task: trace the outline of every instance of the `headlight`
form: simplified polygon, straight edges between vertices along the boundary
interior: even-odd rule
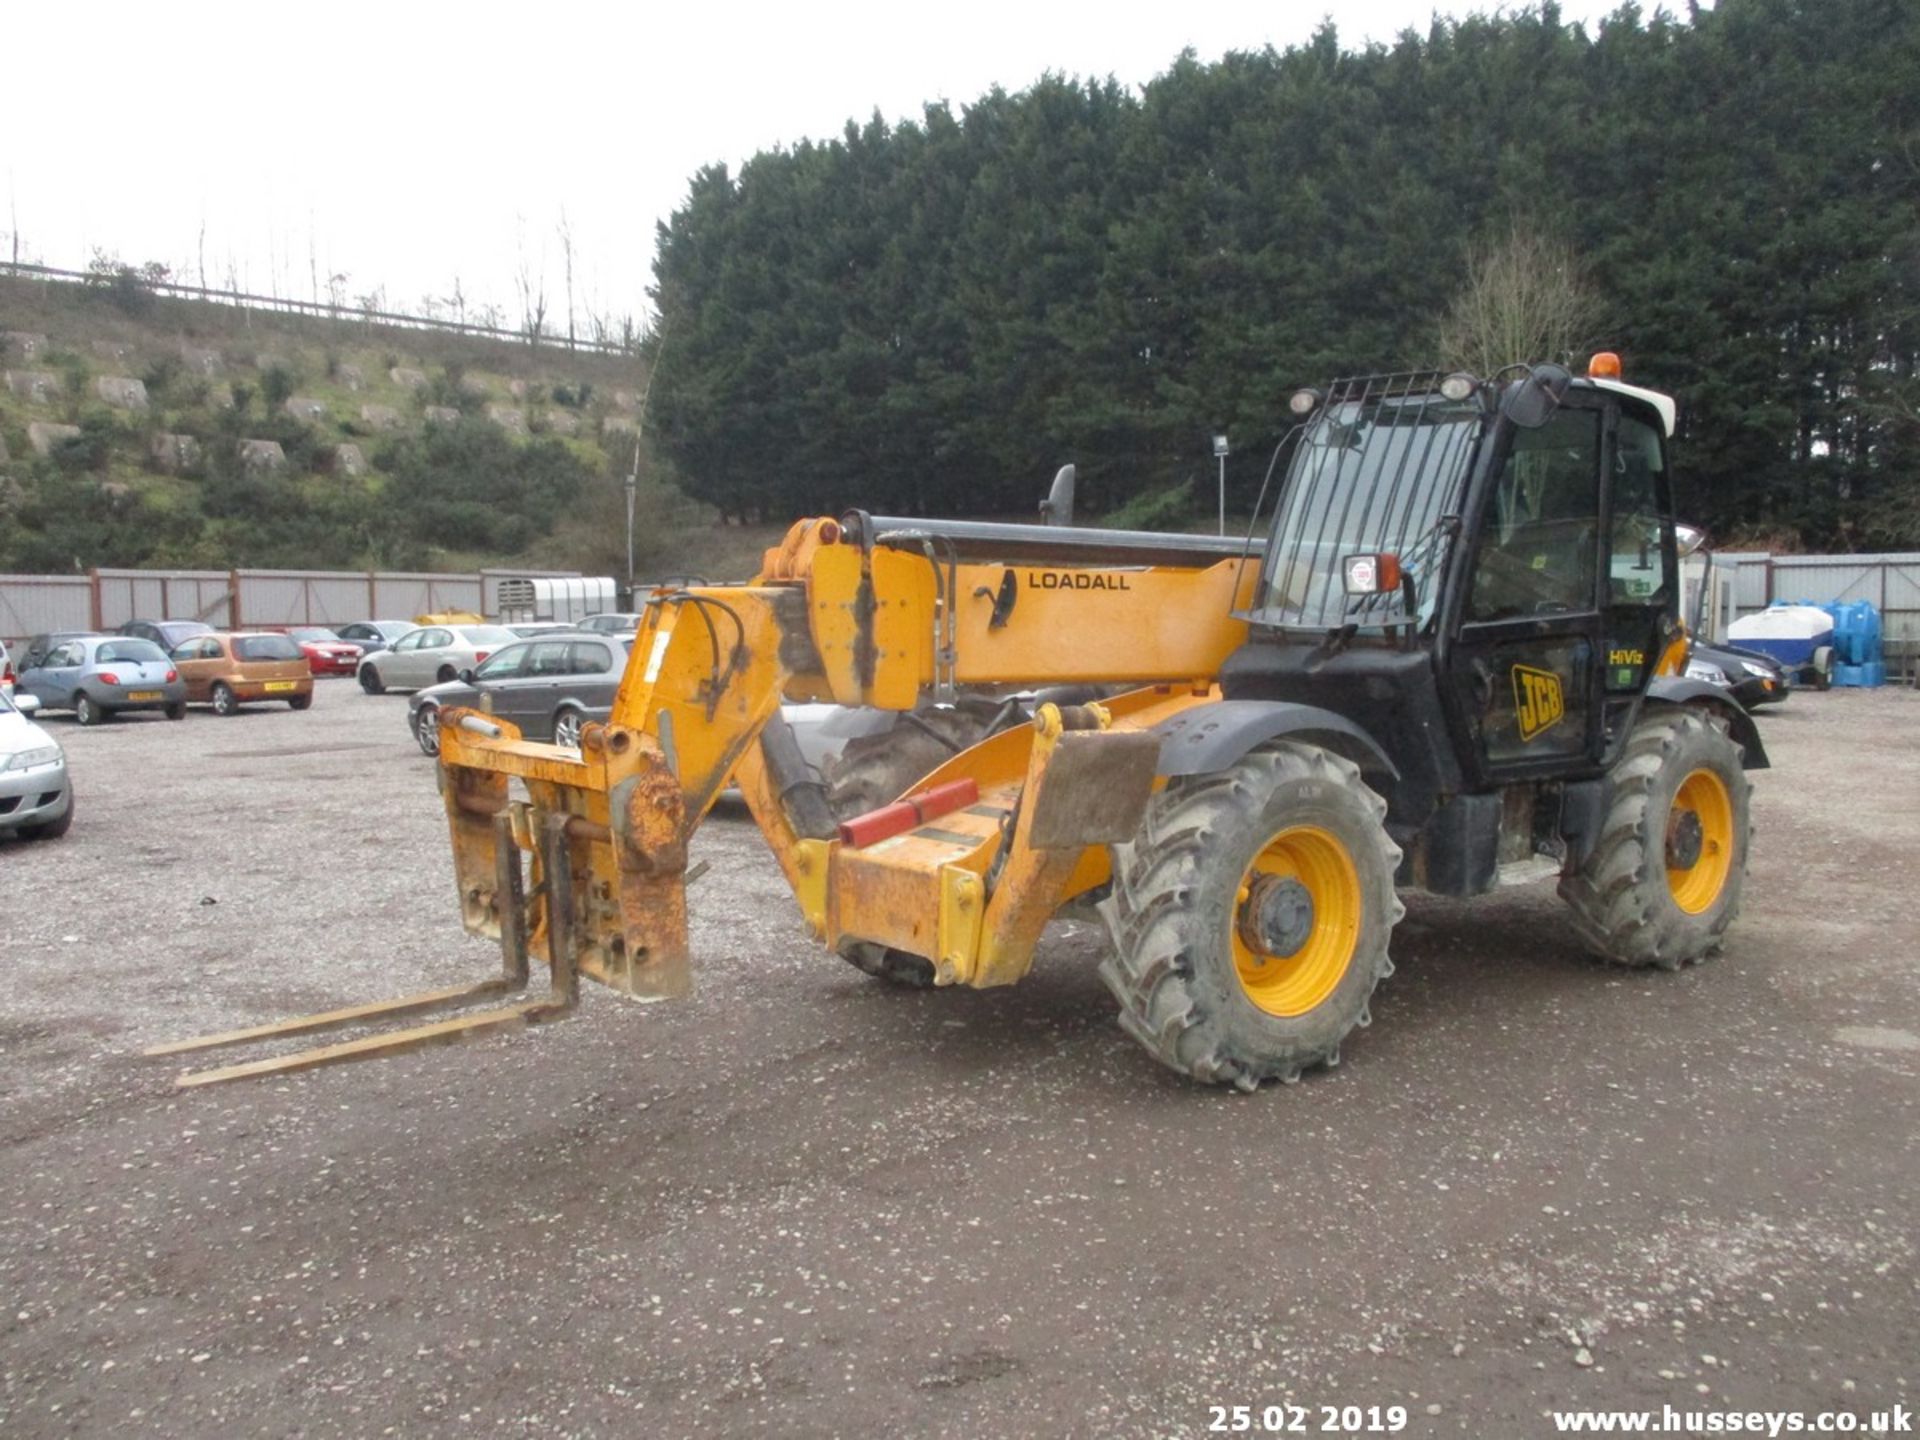
[[[1775,672],[1765,665],[1749,661],[1742,661],[1742,666],[1746,673],[1764,679],[1775,679]]]
[[[1726,673],[1716,666],[1700,660],[1690,660],[1686,672],[1688,678],[1699,680],[1722,687],[1728,686],[1730,681]]]
[[[61,758],[62,752],[58,746],[46,746],[17,752],[5,757],[0,757],[0,771],[29,769],[54,763]]]

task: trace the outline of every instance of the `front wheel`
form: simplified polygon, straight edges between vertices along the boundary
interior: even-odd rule
[[[369,695],[379,695],[384,692],[385,686],[377,669],[372,664],[362,665],[358,672],[358,679],[363,692]]]
[[[82,726],[92,726],[102,723],[107,717],[108,712],[84,692],[77,694],[74,707],[74,714],[77,723]]]
[[[1100,973],[1121,1004],[1121,1025],[1160,1062],[1195,1079],[1253,1090],[1266,1080],[1293,1081],[1308,1067],[1337,1065],[1343,1039],[1370,1021],[1369,1000],[1378,982],[1391,974],[1388,937],[1404,910],[1393,888],[1400,852],[1383,828],[1386,803],[1367,786],[1351,761],[1308,743],[1282,741],[1261,747],[1220,773],[1173,780],[1151,803],[1137,839],[1113,849],[1113,893],[1100,907],[1115,948]]]
[[[580,711],[569,707],[558,711],[553,724],[553,743],[578,749],[581,744],[584,717]]]
[[[421,752],[431,758],[437,758],[440,748],[437,706],[425,705],[419,708],[414,717],[414,737]]]
[[[1581,939],[1597,956],[1620,965],[1675,970],[1717,951],[1740,906],[1748,852],[1750,792],[1737,745],[1704,715],[1686,707],[1653,706],[1639,720],[1610,774],[1612,796],[1600,837],[1586,863],[1559,884]]]
[[[216,715],[226,717],[234,715],[237,711],[238,703],[236,693],[224,683],[217,683],[212,686],[210,696],[211,708]]]

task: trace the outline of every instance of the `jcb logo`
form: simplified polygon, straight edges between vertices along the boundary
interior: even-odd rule
[[[1564,693],[1560,677],[1553,672],[1516,665],[1512,671],[1518,725],[1521,741],[1532,741],[1565,717]]]

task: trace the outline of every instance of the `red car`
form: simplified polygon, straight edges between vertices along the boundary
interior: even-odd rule
[[[289,627],[286,633],[299,647],[306,657],[313,675],[355,675],[363,652],[359,645],[343,640],[331,630],[323,627]]]

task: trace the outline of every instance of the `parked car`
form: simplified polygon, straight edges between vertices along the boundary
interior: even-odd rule
[[[1764,653],[1732,646],[1695,643],[1691,648],[1687,671],[1688,678],[1699,679],[1725,689],[1742,705],[1748,709],[1784,701],[1790,692],[1790,683],[1785,669],[1780,663]]]
[[[153,620],[133,619],[122,624],[115,633],[149,640],[169,654],[180,644],[197,636],[215,633],[216,626],[197,620]]]
[[[0,640],[0,696],[10,697],[14,694],[16,679],[9,652],[4,640]]]
[[[236,632],[192,638],[176,649],[173,656],[185,684],[187,701],[209,704],[216,715],[232,716],[242,704],[283,700],[295,711],[311,707],[314,682],[307,658],[292,637],[271,632]]]
[[[130,636],[96,635],[65,640],[49,648],[36,663],[22,668],[17,677],[17,690],[32,695],[43,709],[71,710],[80,725],[95,725],[122,711],[160,710],[176,721],[185,715],[186,688],[178,670],[165,653],[148,640]]]
[[[357,672],[362,689],[376,695],[390,688],[418,689],[455,679],[461,671],[481,664],[494,652],[520,639],[509,628],[487,624],[426,625],[398,639],[387,649],[364,657]]]
[[[299,626],[290,628],[285,632],[298,646],[307,659],[313,675],[355,675],[364,652],[361,646],[343,639],[334,630],[317,626]]]
[[[366,654],[389,648],[393,642],[419,627],[411,621],[397,620],[369,620],[349,623],[334,627],[336,634],[343,640],[359,645]]]
[[[604,612],[586,618],[579,623],[579,629],[599,633],[621,634],[631,636],[644,616],[631,612]]]
[[[28,693],[12,699],[0,694],[0,834],[16,834],[29,839],[57,838],[67,833],[73,819],[74,803],[64,752],[50,734],[30,718],[39,708],[38,701]]]
[[[523,641],[503,647],[461,678],[424,689],[409,700],[409,726],[418,746],[428,755],[437,755],[439,747],[438,710],[445,705],[484,708],[518,726],[525,737],[578,747],[582,726],[589,721],[604,721],[609,714],[627,662],[630,642],[620,637],[575,633]]]
[[[16,677],[19,672],[39,664],[53,648],[70,640],[100,636],[103,632],[87,630],[44,633],[31,637],[17,664]]]

